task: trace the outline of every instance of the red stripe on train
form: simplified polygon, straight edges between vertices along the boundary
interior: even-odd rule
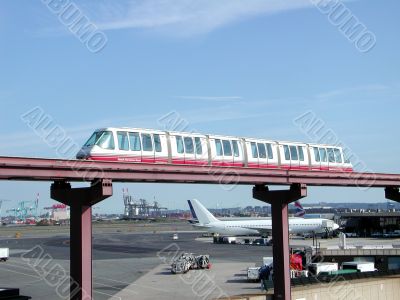
[[[252,163],[248,163],[248,167],[253,168],[277,169],[292,170],[302,170],[325,171],[352,172],[355,170],[353,168],[333,167],[298,166],[284,165],[262,164]],[[169,161],[167,157],[151,157],[145,156],[141,157],[135,156],[117,156],[114,155],[110,156],[89,156],[87,160],[106,161],[135,162],[152,163],[168,163]],[[198,165],[208,165],[208,161],[204,160],[186,160],[182,158],[172,158],[172,163],[175,164]],[[215,161],[211,161],[213,166],[238,167],[242,167],[244,166],[242,162],[237,162]]]
[[[202,160],[186,160],[182,158],[172,158],[172,164],[180,164],[197,165],[207,165],[208,163],[208,161]]]
[[[212,161],[212,165],[215,166],[222,166],[239,167],[243,167],[243,163],[241,162],[235,162],[237,163],[233,162],[221,161],[214,161],[216,160]]]

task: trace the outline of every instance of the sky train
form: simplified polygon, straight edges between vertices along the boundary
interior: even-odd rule
[[[206,135],[195,133],[191,133],[134,128],[116,128],[110,127],[96,130],[76,155],[77,159],[130,162],[205,165],[233,167],[267,168],[272,169],[311,170],[353,172],[353,167],[351,163],[345,156],[341,147],[329,145],[276,141],[263,139],[213,135]]]

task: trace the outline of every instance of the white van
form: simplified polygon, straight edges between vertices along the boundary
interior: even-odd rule
[[[358,261],[354,261],[352,262],[346,262],[342,263],[342,269],[344,270],[349,269],[356,270],[359,272],[373,272],[378,270],[375,267],[373,262],[366,262]]]

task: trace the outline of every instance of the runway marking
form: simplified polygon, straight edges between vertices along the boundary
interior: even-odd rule
[[[25,269],[30,270],[36,273],[35,269],[31,267],[30,267],[26,264],[27,265],[15,262],[8,262],[7,265],[10,265],[15,267],[19,267]],[[68,273],[67,270],[66,273]],[[46,270],[45,268],[44,270]]]
[[[112,279],[104,278],[105,277],[94,276],[94,278],[97,278],[105,280],[113,281],[115,282],[127,284],[128,286],[133,285],[140,286],[137,284],[135,282],[135,281],[131,283],[122,281],[120,281]],[[143,287],[151,289],[160,291],[164,291],[164,289],[159,289],[154,287],[141,284],[140,285],[142,287]]]
[[[37,274],[33,268],[23,265],[20,264],[15,262],[8,262],[7,265],[3,265],[6,266],[10,266],[17,267],[32,271],[33,272],[36,274]]]
[[[129,289],[124,289],[126,288],[121,289],[105,284],[104,284],[94,281],[94,283],[98,285],[102,285],[108,287],[118,290],[119,292],[124,291],[129,291],[136,295],[140,294],[139,293],[133,290]]]
[[[27,276],[32,277],[39,279],[41,279],[38,281],[40,281],[43,279],[39,276],[31,275],[26,273],[18,272],[19,271],[12,270],[5,268],[6,270],[11,272]]]
[[[123,291],[128,291],[135,295],[139,294],[139,293],[131,289],[126,288],[120,289],[111,285],[102,283],[98,282],[100,281],[93,280],[94,285],[100,285],[114,289],[118,291],[118,292]],[[29,270],[37,274],[32,268],[25,266],[21,265],[18,263],[10,263],[6,266],[16,267],[24,269]],[[40,279],[39,280],[34,282],[38,282],[43,280],[43,278],[37,275],[32,275],[16,271],[11,270],[7,268],[4,268],[8,271],[16,273],[22,274],[36,278]],[[127,283],[114,280],[112,280],[118,283]],[[66,269],[65,271],[66,273],[69,277],[69,271],[68,273]],[[53,276],[62,276],[60,275],[54,274]],[[51,273],[46,273],[46,277],[47,276]],[[42,270],[46,271],[46,268]],[[1,270],[1,265],[0,268]]]
[[[95,290],[92,292],[102,294],[108,296],[109,296],[116,299],[122,300],[122,298],[120,297],[105,293],[106,292],[100,292]]]

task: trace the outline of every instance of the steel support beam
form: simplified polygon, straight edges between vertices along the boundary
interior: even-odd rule
[[[257,185],[253,188],[253,197],[259,200],[270,204],[272,213],[272,229],[273,251],[274,283],[274,299],[291,300],[291,292],[289,252],[289,234],[288,211],[288,204],[307,196],[307,191],[306,185],[298,184],[292,184],[289,190],[274,190],[270,191],[267,186]]]
[[[355,172],[296,170],[212,166],[138,163],[80,160],[70,160],[16,157],[0,157],[0,180],[50,181],[89,182],[98,179],[109,179],[115,182],[147,182],[217,184],[266,185],[278,185],[307,184],[307,186],[334,186],[383,188],[390,187],[400,188],[400,174],[361,173]]]
[[[54,182],[51,187],[51,198],[65,204],[70,206],[70,276],[71,280],[70,285],[70,299],[77,300],[87,300],[92,299],[92,211],[91,206],[111,196],[112,194],[112,182],[109,180],[100,180],[92,183],[90,187],[82,188],[71,188],[70,183],[64,182]]]
[[[398,202],[400,203],[400,193],[399,188],[393,187],[386,187],[385,190],[385,198],[393,201]]]

